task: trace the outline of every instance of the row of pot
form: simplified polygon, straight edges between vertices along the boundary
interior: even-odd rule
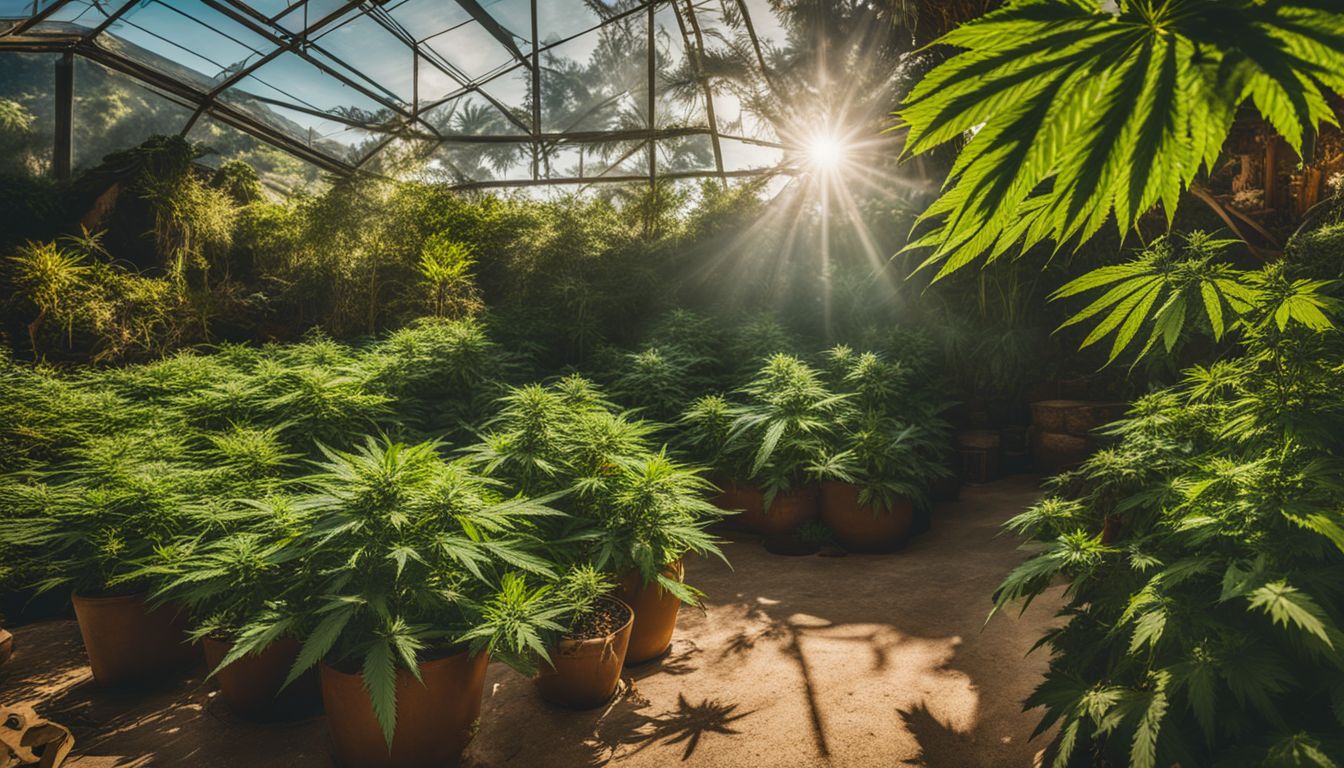
[[[792,554],[791,543],[805,527],[818,522],[825,526],[836,544],[851,552],[866,553],[892,552],[903,547],[912,536],[927,530],[928,516],[917,516],[915,506],[909,498],[902,497],[887,510],[860,503],[860,489],[852,484],[828,480],[776,494],[767,510],[763,491],[754,485],[729,481],[721,483],[721,491],[714,503],[722,509],[738,512],[728,519],[731,524],[743,530],[763,536],[767,547],[784,554]]]
[[[359,670],[322,663],[282,689],[282,685],[301,650],[298,640],[283,637],[259,653],[219,667],[233,646],[227,639],[206,637],[198,646],[187,641],[185,615],[169,604],[151,607],[143,594],[100,596],[73,595],[72,600],[94,679],[103,686],[135,686],[198,668],[203,655],[227,707],[241,718],[263,721],[289,720],[325,711],[336,763],[351,768],[423,768],[456,764],[474,734],[480,714],[488,654],[472,654],[461,648],[420,660],[418,680],[409,670],[397,669],[397,726],[391,746],[386,743]],[[623,667],[654,661],[669,649],[681,601],[656,583],[644,584],[637,571],[624,577],[616,594],[602,599],[601,608],[612,618],[610,631],[596,637],[560,640],[533,680],[541,699],[561,707],[583,709],[604,705],[615,694]],[[679,561],[664,573],[680,581],[685,574]]]

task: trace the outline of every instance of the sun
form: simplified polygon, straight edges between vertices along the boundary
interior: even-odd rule
[[[804,148],[808,163],[816,170],[825,173],[833,172],[839,169],[846,160],[848,149],[844,141],[832,134],[824,133],[812,137],[806,144]]]

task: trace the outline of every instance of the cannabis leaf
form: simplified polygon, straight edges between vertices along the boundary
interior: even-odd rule
[[[1014,248],[1052,242],[1056,248],[1088,240],[1113,216],[1122,235],[1142,215],[1160,205],[1170,222],[1185,188],[1218,158],[1238,108],[1249,100],[1300,155],[1309,156],[1318,126],[1337,122],[1328,102],[1331,92],[1344,94],[1344,14],[1326,0],[1122,0],[1114,5],[1095,0],[1017,0],[947,34],[938,42],[964,50],[930,72],[911,92],[896,114],[908,132],[905,152],[918,155],[968,135],[940,197],[919,219],[932,227],[906,248],[933,248],[923,266],[940,264],[939,278],[983,256],[992,261]],[[1150,294],[1138,294],[1130,309],[1151,304]]]

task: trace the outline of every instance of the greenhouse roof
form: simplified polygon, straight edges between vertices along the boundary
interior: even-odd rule
[[[189,109],[184,134],[203,116],[230,125],[331,171],[401,175],[413,167],[460,185],[504,185],[788,173],[791,153],[770,119],[769,51],[785,34],[766,0],[111,0],[0,0],[0,51],[70,51],[131,77]]]

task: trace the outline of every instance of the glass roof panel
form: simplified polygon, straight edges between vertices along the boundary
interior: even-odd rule
[[[180,79],[201,90],[207,91],[230,74],[259,59],[276,45],[202,3],[163,2],[159,0],[148,0],[135,6],[111,23],[96,42],[101,47]]]
[[[0,22],[0,50],[76,50],[188,103],[183,109],[219,120],[327,170],[401,173],[398,164],[421,162],[424,173],[465,183],[548,181],[597,175],[647,176],[649,141],[656,150],[658,172],[715,174],[721,169],[764,168],[779,160],[779,116],[761,60],[783,61],[790,38],[776,0],[393,0],[374,3],[355,0],[66,0],[0,0],[0,19],[29,19],[34,12],[50,11],[41,23]],[[655,71],[648,72],[651,17]],[[540,67],[532,67],[535,24]],[[761,48],[758,54],[748,30],[749,17]]]

